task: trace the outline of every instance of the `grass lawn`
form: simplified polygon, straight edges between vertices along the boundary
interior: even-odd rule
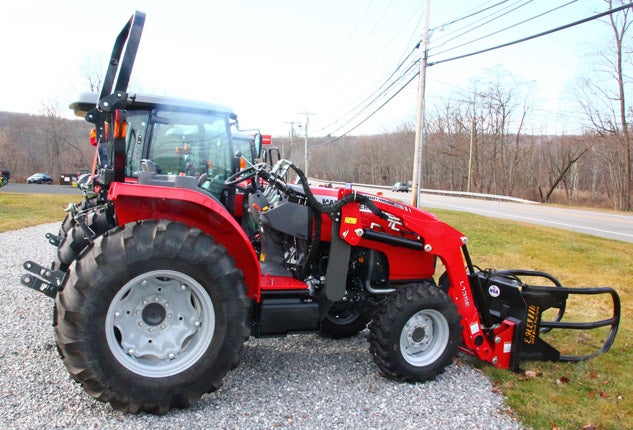
[[[77,196],[67,195],[43,194],[28,194],[10,193],[2,192],[0,195],[0,232],[18,229],[36,225],[58,221],[61,222],[66,215],[64,210],[70,202],[79,203],[82,198],[81,194]],[[42,244],[46,244],[45,239]]]
[[[618,290],[622,303],[622,318],[617,339],[610,352],[588,361],[577,363],[522,362],[525,372],[519,373],[497,369],[490,365],[468,358],[468,362],[480,368],[491,378],[497,389],[506,396],[508,404],[523,423],[536,429],[633,429],[633,379],[631,370],[633,323],[633,245],[562,230],[478,216],[471,214],[437,210],[435,214],[441,219],[459,229],[468,236],[470,253],[475,264],[482,268],[541,270],[553,274],[565,285],[570,287],[611,286]],[[50,222],[60,221],[65,217],[64,209],[71,201],[79,203],[80,198],[66,195],[37,195],[0,193],[0,232]],[[603,334],[599,331],[564,331],[560,337],[553,330],[545,339],[564,353],[571,353],[598,345]],[[601,319],[610,316],[609,304],[593,296],[580,299],[570,298],[564,320]],[[41,246],[47,246],[43,237]]]

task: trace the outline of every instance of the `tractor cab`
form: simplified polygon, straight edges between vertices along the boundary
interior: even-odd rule
[[[165,179],[177,176],[186,176],[198,178],[199,186],[213,195],[229,208],[228,201],[232,201],[231,190],[225,186],[225,179],[243,167],[240,163],[254,163],[260,152],[258,132],[249,133],[238,130],[237,117],[233,110],[222,105],[182,99],[144,95],[130,96],[125,106],[124,136],[125,148],[123,165],[116,167],[123,172],[125,182],[136,183],[142,171],[149,171]],[[109,124],[106,123],[105,143],[99,143],[99,169],[114,170],[114,140],[108,137]],[[78,116],[86,117],[97,102],[97,93],[84,93],[70,107]]]

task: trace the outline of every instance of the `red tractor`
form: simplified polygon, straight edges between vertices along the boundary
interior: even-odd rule
[[[208,104],[130,95],[126,91],[145,16],[137,11],[117,38],[101,95],[91,103],[85,98],[71,106],[95,124],[97,173],[82,205],[72,205],[58,235],[48,235],[49,241],[59,248],[50,269],[28,261],[22,283],[55,298],[54,326],[58,349],[69,372],[89,394],[121,411],[163,413],[174,407],[190,407],[205,393],[218,389],[226,372],[238,364],[242,344],[251,336],[276,336],[310,331],[337,338],[353,336],[369,326],[369,349],[380,371],[389,378],[406,381],[427,381],[442,372],[460,349],[500,368],[519,369],[522,360],[578,361],[607,351],[615,340],[620,316],[619,295],[611,288],[564,288],[551,274],[520,270],[500,271],[476,269],[469,256],[466,236],[425,211],[392,200],[347,189],[311,188],[301,170],[286,160],[261,162],[261,134],[238,132],[236,115],[229,109]],[[546,332],[563,329],[593,329],[604,326],[607,336],[599,350],[580,356],[563,355],[540,337]],[[593,322],[562,322],[568,296],[607,294],[614,310],[606,319]],[[436,278],[438,261],[446,271]]]

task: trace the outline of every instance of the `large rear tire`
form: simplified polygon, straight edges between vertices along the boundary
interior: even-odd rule
[[[426,284],[412,284],[398,290],[387,297],[370,323],[370,351],[377,365],[386,376],[394,379],[412,382],[429,380],[441,373],[451,363],[461,341],[460,317],[455,306],[443,291],[434,285]]]
[[[237,365],[242,346],[249,334],[249,301],[246,297],[242,274],[224,248],[198,229],[189,228],[183,224],[164,221],[142,221],[109,231],[97,239],[70,267],[67,281],[56,299],[57,311],[56,338],[67,368],[73,378],[81,383],[90,396],[111,404],[114,409],[135,413],[139,411],[162,414],[173,408],[189,408],[205,393],[218,389],[226,372]]]

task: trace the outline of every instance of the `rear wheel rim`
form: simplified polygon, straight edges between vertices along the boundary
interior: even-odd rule
[[[450,338],[450,331],[448,323],[446,319],[442,313],[434,309],[424,309],[411,316],[404,325],[400,337],[400,348],[403,359],[410,365],[418,367],[430,365],[437,361],[446,349]]]
[[[203,355],[211,342],[215,329],[215,313],[212,300],[203,286],[193,278],[181,272],[168,270],[158,270],[144,273],[127,282],[117,293],[111,302],[106,315],[105,327],[107,343],[111,352],[119,363],[129,370],[139,375],[157,378],[175,375],[194,365]]]

